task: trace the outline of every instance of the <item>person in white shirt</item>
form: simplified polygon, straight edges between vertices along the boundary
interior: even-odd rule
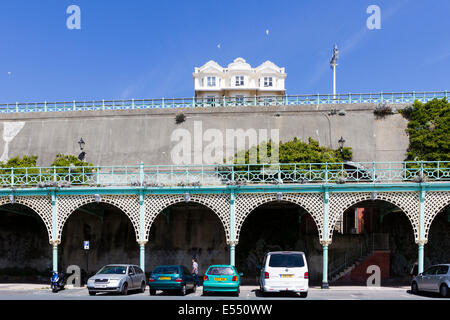
[[[197,287],[199,287],[200,286],[200,282],[198,276],[198,265],[197,260],[194,256],[192,259],[192,272],[194,279],[194,281]]]

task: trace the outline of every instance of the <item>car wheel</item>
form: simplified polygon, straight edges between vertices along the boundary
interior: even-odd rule
[[[145,293],[146,286],[145,282],[142,282],[140,290],[141,293]]]
[[[419,293],[418,286],[416,282],[413,282],[411,285],[411,290],[412,294],[417,294]]]
[[[202,294],[203,296],[207,296],[208,294],[208,292],[204,290],[203,289]]]
[[[240,288],[238,288],[237,292],[234,293],[234,296],[239,297],[240,293]]]
[[[442,284],[440,288],[440,295],[443,297],[447,297],[448,295],[448,289],[447,285],[443,284]]]
[[[128,286],[127,282],[125,282],[122,287],[121,292],[122,295],[127,295],[128,293]]]
[[[152,295],[156,295],[156,289],[149,289],[149,294]]]
[[[181,296],[185,296],[186,294],[186,285],[183,285],[181,289],[180,290],[180,294]]]
[[[91,296],[95,296],[96,294],[96,292],[90,291],[89,292],[90,297]]]
[[[308,292],[300,292],[300,297],[303,298],[307,298],[308,294]]]

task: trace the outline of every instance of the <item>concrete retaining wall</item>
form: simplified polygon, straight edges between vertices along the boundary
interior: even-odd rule
[[[178,142],[170,139],[175,129],[186,129],[192,136],[191,159],[194,163],[194,150],[203,150],[209,143],[202,134],[209,129],[217,129],[225,137],[227,129],[254,129],[258,132],[262,129],[278,129],[280,140],[287,141],[297,137],[305,141],[310,137],[319,141],[321,145],[336,148],[341,135],[346,141],[345,145],[354,149],[354,161],[403,161],[408,144],[408,140],[405,130],[407,122],[400,114],[389,115],[382,119],[376,119],[373,113],[374,105],[335,105],[303,106],[203,108],[99,111],[86,111],[54,113],[0,114],[0,128],[3,127],[3,139],[0,139],[0,151],[3,160],[15,156],[38,155],[38,165],[49,165],[57,153],[72,154],[78,155],[80,151],[77,143],[81,137],[86,143],[87,160],[95,165],[133,165],[142,162],[146,164],[173,164],[171,152]],[[180,124],[175,124],[175,114],[181,111],[186,115],[186,121]],[[332,108],[345,111],[345,115],[328,115]],[[194,142],[194,125],[200,138],[205,140]],[[224,152],[233,148],[229,145],[224,145]]]

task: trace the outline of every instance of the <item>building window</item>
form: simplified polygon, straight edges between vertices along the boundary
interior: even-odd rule
[[[244,76],[236,76],[235,86],[243,86],[244,84]]]
[[[216,85],[216,77],[207,77],[207,86],[210,87],[215,87]]]
[[[271,87],[273,86],[272,77],[264,77],[264,87]]]
[[[215,101],[216,97],[214,96],[207,96],[207,104],[211,106],[215,106]]]
[[[236,103],[236,105],[243,105],[244,103],[244,96],[242,95],[238,95],[235,97]]]

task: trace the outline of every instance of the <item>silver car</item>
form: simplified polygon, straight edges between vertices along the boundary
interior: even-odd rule
[[[413,294],[417,294],[421,291],[438,292],[442,297],[446,297],[449,295],[450,279],[450,264],[441,264],[437,265],[434,265],[428,268],[422,273],[413,278],[411,285],[411,290]]]
[[[100,269],[95,275],[88,279],[87,287],[90,295],[94,295],[99,292],[117,292],[127,296],[129,290],[140,290],[141,293],[145,292],[146,286],[146,282],[145,275],[141,268],[135,265],[119,264],[112,265],[107,265]]]

